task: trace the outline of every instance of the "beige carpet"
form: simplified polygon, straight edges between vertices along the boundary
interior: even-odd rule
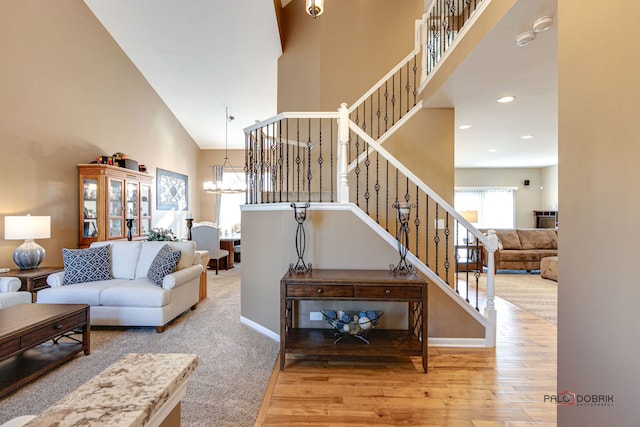
[[[533,273],[529,273],[525,271],[511,271],[507,272],[499,272],[495,277],[495,295],[535,315],[552,323],[557,324],[557,297],[558,285],[555,281],[547,279],[543,279],[538,272]],[[484,292],[486,283],[486,273],[480,274],[479,283],[481,291]]]
[[[198,366],[189,381],[186,395],[182,403],[182,427],[241,427],[253,425],[278,354],[279,343],[268,338],[240,323],[240,266],[229,271],[221,270],[217,277],[213,271],[208,273],[208,298],[202,301],[195,311],[188,312],[174,320],[163,334],[157,334],[154,328],[116,328],[96,327],[91,330],[91,352],[89,356],[80,355],[56,369],[7,396],[0,398],[0,424],[16,416],[28,414],[37,414],[128,353],[194,353],[198,355]]]

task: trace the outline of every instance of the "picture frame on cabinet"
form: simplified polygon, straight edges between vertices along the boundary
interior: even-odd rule
[[[171,210],[184,211],[188,210],[188,177],[189,176],[156,167],[156,187],[157,195],[156,199],[157,203],[156,210]]]

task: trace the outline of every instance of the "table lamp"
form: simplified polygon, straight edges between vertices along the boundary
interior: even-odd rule
[[[51,238],[50,225],[51,221],[50,216],[28,216],[5,216],[4,226],[5,234],[4,236],[5,240],[25,240],[22,244],[17,247],[13,255],[13,259],[15,263],[21,270],[36,269],[45,257],[45,249],[33,241],[39,239]]]

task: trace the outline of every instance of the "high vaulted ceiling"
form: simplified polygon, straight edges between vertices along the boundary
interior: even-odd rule
[[[273,2],[268,0],[85,0],[85,2],[171,110],[197,144],[204,149],[225,148],[225,106],[236,119],[229,124],[228,147],[244,148],[243,128],[277,114],[277,62],[281,49]],[[530,29],[534,20],[545,15],[556,16],[556,0],[520,0],[460,66],[427,105],[455,107],[456,125],[469,124],[470,129],[456,131],[456,167],[543,167],[557,164],[557,95],[556,22],[550,30],[538,34],[535,41],[524,47],[515,46],[515,36]],[[508,93],[517,99],[509,104],[498,104],[495,99]],[[532,139],[520,139],[524,135],[533,135]]]

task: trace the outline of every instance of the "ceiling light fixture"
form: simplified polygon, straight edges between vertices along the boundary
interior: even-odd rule
[[[246,192],[246,186],[231,164],[228,157],[228,123],[234,120],[234,116],[229,116],[227,107],[225,107],[225,157],[222,165],[216,165],[212,166],[214,178],[214,181],[207,181],[203,183],[203,188],[205,192],[216,194],[236,194]],[[224,176],[225,169],[234,173],[233,179],[229,182],[225,183]]]
[[[515,97],[510,95],[506,96],[503,96],[497,99],[497,102],[500,103],[507,103],[511,102],[515,100]]]
[[[524,135],[519,138],[527,140],[529,139],[533,139],[534,137],[535,136],[530,134],[528,135]]]
[[[306,0],[306,9],[307,13],[315,19],[316,17],[321,15],[324,11],[324,0]]]
[[[458,125],[458,129],[463,130],[469,129],[471,126],[472,125],[464,124],[459,126]]]

